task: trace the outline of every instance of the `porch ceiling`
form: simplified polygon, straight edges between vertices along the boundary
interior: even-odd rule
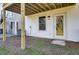
[[[30,15],[42,12],[46,11],[60,8],[70,6],[75,5],[75,3],[25,3],[25,8],[26,12],[25,13],[26,15]],[[12,4],[5,4],[4,3],[3,8],[5,8],[5,10],[11,11],[17,13],[21,13],[20,9],[21,7],[20,8],[20,3],[14,3]]]

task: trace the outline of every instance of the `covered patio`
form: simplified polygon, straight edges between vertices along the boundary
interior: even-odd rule
[[[19,45],[21,45],[21,49],[25,49],[26,48],[27,40],[27,35],[26,37],[27,33],[25,30],[25,16],[36,14],[38,13],[47,11],[57,9],[66,7],[75,5],[75,3],[15,3],[7,4],[7,3],[3,5],[3,40],[4,46],[7,39],[6,38],[6,10],[10,11],[21,14],[21,41],[20,39],[21,44]],[[16,43],[16,42],[15,41],[15,43]]]

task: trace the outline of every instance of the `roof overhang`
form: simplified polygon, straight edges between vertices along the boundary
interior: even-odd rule
[[[25,13],[26,15],[30,15],[42,12],[55,9],[66,7],[71,6],[76,4],[74,3],[25,3],[25,8],[26,12]],[[9,3],[11,4],[5,3],[7,4],[3,4],[3,8],[6,10],[11,11],[17,13],[21,13],[21,8],[20,4],[22,3]]]

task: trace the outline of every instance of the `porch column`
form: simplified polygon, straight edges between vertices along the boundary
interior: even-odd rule
[[[21,49],[25,49],[26,44],[25,41],[26,40],[25,37],[25,3],[21,3]]]
[[[3,45],[5,45],[6,37],[6,17],[5,14],[6,16],[6,11],[4,9],[3,12]]]

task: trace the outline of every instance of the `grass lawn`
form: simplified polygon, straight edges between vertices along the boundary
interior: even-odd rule
[[[11,51],[7,49],[0,47],[0,55],[45,55],[47,53],[40,51],[36,50],[32,48],[28,48],[24,50],[16,51]]]
[[[50,44],[49,38],[48,40],[40,38],[36,38],[30,37],[27,38],[31,40],[28,40],[28,45],[29,43],[30,48],[27,48],[23,50],[20,50],[20,44],[20,40],[18,40],[20,37],[19,38],[13,37],[10,38],[8,38],[6,42],[7,42],[6,47],[7,48],[3,48],[1,44],[3,42],[1,40],[0,43],[1,46],[0,49],[0,55],[79,55],[79,48],[69,48],[65,46],[56,45]],[[17,46],[18,44],[19,46]],[[13,38],[13,39],[12,40],[12,38]],[[14,38],[15,38],[15,39],[14,40]],[[17,40],[16,41],[16,39],[17,39]],[[18,49],[19,49],[19,50],[18,51]]]
[[[23,50],[19,52],[14,53],[16,54],[21,55],[44,55],[48,54],[42,51],[39,51],[32,48],[28,48],[28,49]]]
[[[27,48],[23,50],[17,51],[11,51],[7,49],[0,47],[0,55],[47,55],[49,54],[44,51],[37,50],[32,48]],[[51,52],[56,55],[56,54],[63,55],[61,54],[70,55],[76,54],[75,55],[79,54],[79,49],[77,48],[78,49],[72,48],[67,48],[62,46],[56,45],[54,45],[50,48],[55,49],[57,49],[52,51]]]
[[[27,48],[23,50],[17,51],[13,51],[0,47],[0,55],[48,55],[50,54],[44,51],[37,50],[32,48]],[[51,48],[53,49],[53,51],[51,51],[52,53],[56,55],[56,54],[59,55],[64,55],[62,54],[69,55],[74,55],[75,53],[75,55],[79,54],[79,48],[75,49],[76,48],[67,48],[63,46],[55,45],[54,44]],[[54,49],[55,49],[56,50],[54,50]]]

